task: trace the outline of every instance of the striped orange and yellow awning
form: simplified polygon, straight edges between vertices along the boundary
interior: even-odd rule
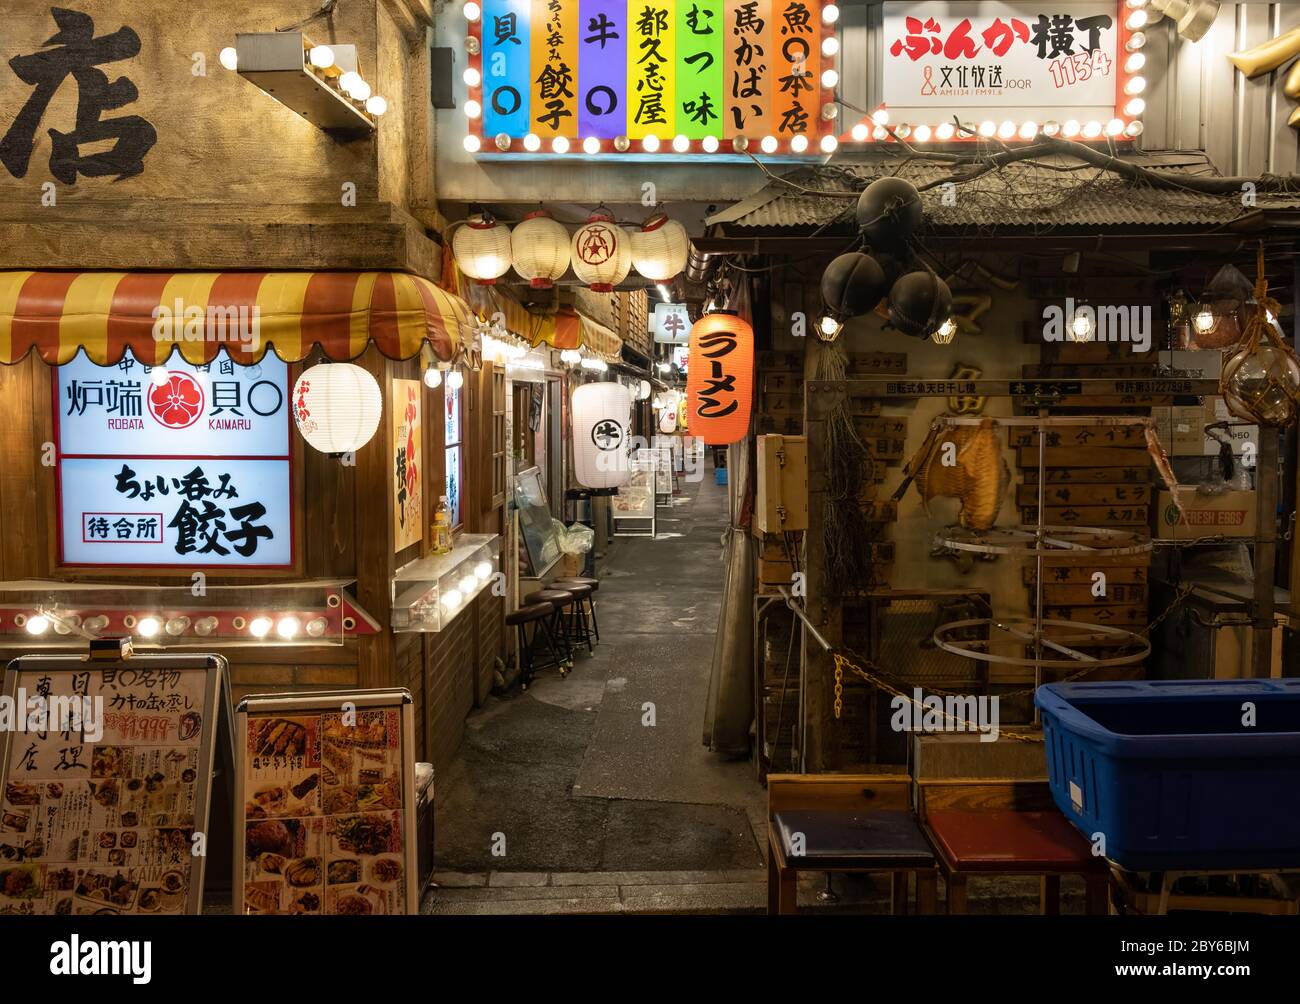
[[[114,364],[129,347],[137,359],[149,365],[163,364],[176,348],[189,363],[209,363],[223,347],[238,364],[257,362],[269,348],[286,363],[302,360],[318,345],[332,360],[343,361],[359,357],[371,342],[389,359],[410,359],[428,342],[438,359],[449,360],[474,329],[475,317],[465,301],[418,276],[397,272],[0,272],[0,364],[18,362],[34,348],[47,364],[66,364],[82,349],[95,364]]]

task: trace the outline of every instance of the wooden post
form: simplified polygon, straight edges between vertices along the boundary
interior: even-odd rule
[[[829,459],[825,451],[827,415],[846,399],[844,384],[805,380],[804,427],[807,438],[809,501],[809,520],[806,535],[805,584],[805,604],[808,617],[830,644],[838,644],[842,638],[842,610],[838,604],[828,601],[826,586],[826,558],[824,548],[824,508],[826,500]],[[807,632],[802,631],[801,705],[799,747],[802,753],[801,768],[804,772],[826,772],[840,766],[840,723],[834,719],[834,661]],[[810,364],[816,357],[816,351],[809,351]]]
[[[1254,562],[1255,588],[1252,616],[1253,624],[1251,677],[1268,679],[1271,675],[1272,637],[1274,629],[1275,571],[1277,548],[1277,518],[1279,446],[1279,429],[1260,425],[1257,461],[1256,503],[1257,507]]]

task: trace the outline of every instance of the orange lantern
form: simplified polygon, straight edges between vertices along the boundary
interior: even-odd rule
[[[706,445],[728,445],[744,438],[748,433],[751,412],[754,359],[753,331],[749,323],[733,313],[720,312],[706,315],[694,324],[690,333],[687,391],[687,424],[689,434],[701,437]]]

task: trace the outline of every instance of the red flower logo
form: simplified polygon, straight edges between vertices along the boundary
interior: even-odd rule
[[[205,409],[204,393],[198,382],[188,373],[172,372],[164,384],[152,386],[148,394],[147,401],[149,412],[156,421],[167,428],[182,429],[191,425],[201,416]]]

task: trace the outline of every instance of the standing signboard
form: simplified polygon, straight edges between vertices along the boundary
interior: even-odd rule
[[[230,740],[217,721],[229,703],[224,660],[220,656],[158,654],[106,661],[64,656],[25,655],[9,663],[0,714],[4,737],[0,776],[0,914],[198,914],[201,910],[214,774],[221,739]],[[227,764],[232,751],[225,749],[220,761]]]
[[[54,381],[60,564],[84,566],[150,566],[286,568],[294,564],[288,366],[268,351],[257,366],[237,366],[223,351],[208,365],[189,364],[175,352],[165,369],[140,364],[128,351],[115,366],[98,366],[82,355],[57,368]]]
[[[235,914],[373,915],[418,913],[412,697],[404,688],[246,697],[236,714]]]

